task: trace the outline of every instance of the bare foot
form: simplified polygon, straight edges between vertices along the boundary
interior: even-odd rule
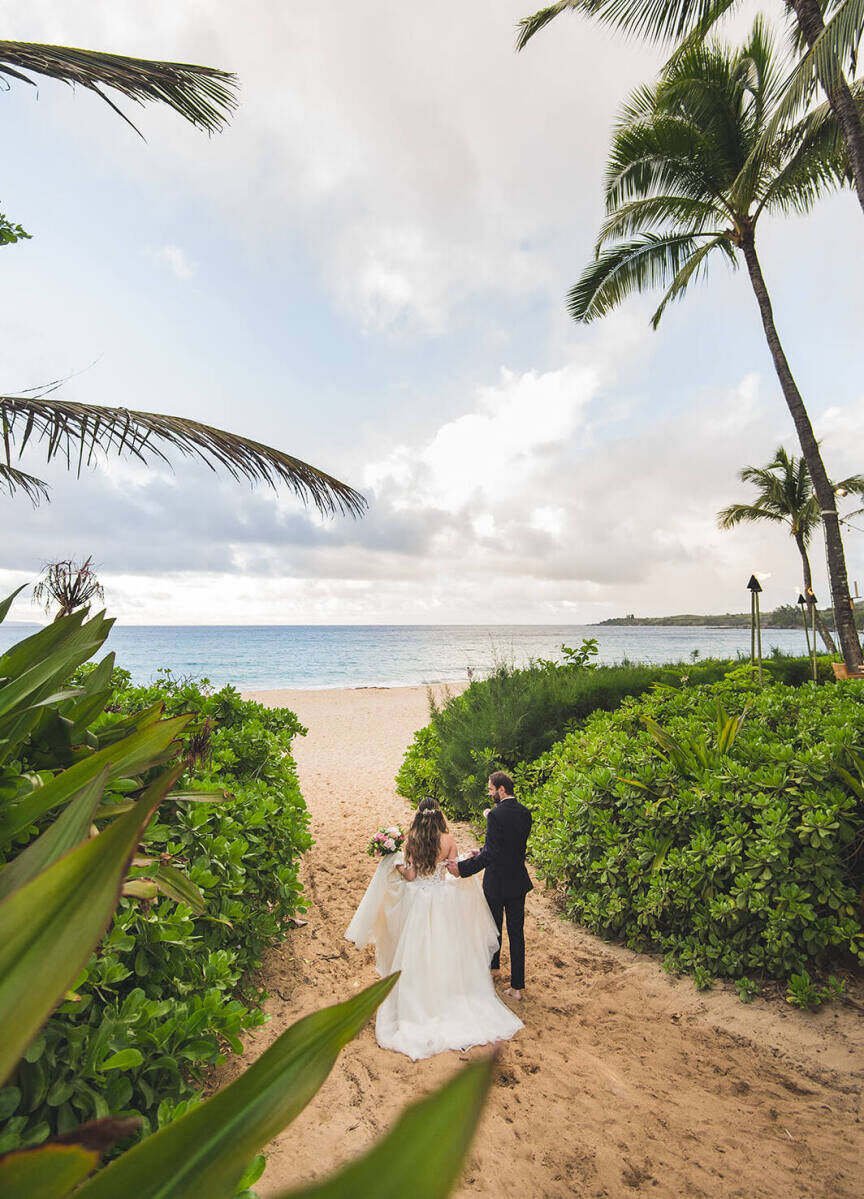
[[[507,995],[516,1000],[521,1001],[523,997],[523,993],[521,990],[517,990],[511,987],[505,988],[504,994]]]
[[[492,968],[490,972],[495,980],[502,978],[501,977],[501,970]]]

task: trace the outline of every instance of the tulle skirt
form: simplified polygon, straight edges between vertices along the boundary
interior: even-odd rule
[[[360,948],[374,944],[377,970],[382,976],[400,970],[399,982],[378,1010],[375,1035],[382,1048],[397,1050],[416,1060],[447,1050],[459,1050],[512,1037],[524,1025],[496,995],[489,971],[490,960],[498,947],[497,929],[483,894],[479,876],[459,880],[444,872],[406,884],[394,868],[404,860],[400,853],[383,858],[345,935]]]

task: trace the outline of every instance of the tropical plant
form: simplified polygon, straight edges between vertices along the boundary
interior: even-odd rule
[[[195,126],[211,134],[221,130],[236,106],[237,79],[233,74],[213,68],[180,63],[145,60],[96,51],[53,45],[0,40],[0,76],[34,85],[32,73],[93,91],[138,133],[137,128],[102,89],[112,90],[140,105],[150,102],[165,104]]]
[[[568,295],[572,318],[586,323],[611,311],[630,293],[662,284],[667,289],[651,321],[655,329],[669,303],[684,296],[689,285],[706,272],[710,257],[720,255],[735,268],[743,257],[782,392],[792,416],[823,519],[829,574],[838,635],[846,665],[852,670],[862,666],[862,654],[856,631],[834,493],[824,466],[812,424],[778,336],[770,300],[756,249],[756,228],[762,213],[807,212],[821,193],[845,182],[846,157],[835,126],[829,121],[796,127],[779,135],[763,154],[753,154],[779,100],[780,77],[771,39],[760,18],[741,50],[698,45],[683,51],[665,71],[656,85],[635,91],[616,126],[606,178],[606,219],[599,236],[594,259]]]
[[[864,209],[864,126],[857,101],[859,89],[847,76],[847,70],[854,76],[864,25],[864,3],[860,0],[785,0],[793,50],[802,56],[779,90],[776,119],[769,121],[758,151],[763,154],[781,122],[795,114],[811,99],[817,80],[828,98],[826,108],[834,114],[845,145],[859,201]],[[736,7],[738,0],[559,0],[520,21],[517,48],[522,49],[533,35],[564,11],[574,10],[650,40],[683,40],[685,49],[699,42],[725,13]]]
[[[801,556],[803,572],[803,595],[813,597],[811,568],[807,551],[814,532],[821,523],[819,503],[814,493],[806,461],[794,455],[790,456],[783,447],[779,447],[772,461],[765,467],[745,466],[739,473],[740,480],[756,487],[758,494],[753,504],[731,504],[718,512],[718,524],[723,529],[730,529],[743,522],[771,521],[786,524]],[[834,494],[864,496],[864,475],[858,474],[831,484]],[[836,652],[832,638],[820,614],[816,610],[814,620],[829,654]]]
[[[850,771],[864,740],[864,693],[853,687],[759,687],[749,666],[712,685],[674,689],[665,687],[624,702],[615,713],[596,713],[533,765],[541,785],[519,793],[534,813],[530,853],[540,875],[562,888],[568,914],[596,932],[621,938],[634,949],[656,948],[667,955],[667,966],[707,982],[716,977],[746,980],[765,977],[790,981],[806,969],[823,978],[835,966],[864,966],[864,923],[860,901],[864,879],[864,792]]]
[[[164,718],[161,703],[131,716],[116,712],[92,734],[86,722],[104,703],[112,655],[68,687],[69,672],[79,667],[103,642],[111,622],[99,616],[86,620],[80,611],[62,618],[10,649],[0,659],[0,840],[9,859],[0,873],[0,1084],[0,1113],[5,1118],[23,1102],[25,1112],[44,1101],[64,1106],[75,1087],[44,1069],[44,1023],[53,1010],[84,1003],[74,988],[113,914],[158,808],[170,796],[186,766],[181,736],[192,727],[193,713]],[[204,1103],[174,1109],[172,1120],[88,1180],[102,1153],[133,1133],[141,1121],[103,1103],[103,1115],[42,1146],[45,1130],[33,1128],[24,1147],[0,1155],[0,1191],[11,1199],[61,1199],[73,1192],[82,1199],[129,1194],[156,1199],[228,1198],[260,1176],[264,1160],[254,1152],[300,1112],[327,1076],[342,1046],[359,1030],[396,981],[393,976],[348,1001],[305,1018],[282,1035],[243,1076]],[[470,1142],[490,1080],[491,1061],[472,1064],[441,1091],[405,1113],[384,1142],[336,1176],[291,1195],[393,1196],[415,1181],[414,1193],[434,1199],[450,1192]],[[115,1078],[134,1065],[141,1052],[112,1044],[109,1020],[88,1048],[97,1069]],[[48,755],[52,768],[22,771],[20,758],[23,749]],[[6,1139],[13,1141],[28,1117],[15,1114],[7,1120]],[[133,992],[125,1006],[140,1020],[144,1007],[141,995]],[[115,1108],[129,1095],[120,1081],[111,1093]],[[153,1044],[171,1043],[170,1020]],[[157,1087],[165,1052],[150,1075]],[[0,604],[0,620],[5,618],[14,596]],[[185,1034],[194,1036],[199,1014],[195,1013]],[[160,930],[170,939],[174,931],[167,921]]]
[[[2,213],[0,213],[0,246],[14,243],[23,239],[29,239],[30,235],[22,228],[20,224],[14,224]]]
[[[10,495],[20,489],[35,503],[48,496],[47,488],[43,481],[12,466],[12,452],[15,448],[20,456],[32,438],[44,442],[47,460],[58,457],[79,473],[84,465],[93,465],[100,452],[126,454],[143,462],[168,459],[161,445],[170,446],[184,455],[203,462],[211,469],[224,468],[233,478],[266,483],[275,489],[280,483],[288,486],[305,502],[312,502],[320,512],[331,516],[338,511],[359,517],[366,508],[366,500],[354,489],[310,465],[279,450],[187,418],[28,396],[0,396],[0,419],[4,434],[5,462],[0,461],[0,483]]]
[[[88,557],[81,565],[69,559],[47,564],[42,571],[43,576],[33,589],[33,597],[36,602],[44,604],[45,610],[49,614],[53,604],[57,604],[58,610],[55,619],[69,614],[80,607],[87,607],[94,598],[104,598],[104,590],[91,566],[92,556]]]

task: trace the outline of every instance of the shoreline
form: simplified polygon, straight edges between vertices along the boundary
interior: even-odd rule
[[[305,696],[320,695],[324,696],[353,695],[359,692],[387,692],[448,691],[460,693],[470,685],[466,679],[418,683],[364,684],[340,687],[295,687],[257,688],[240,691],[241,698],[261,703],[272,707],[283,706],[275,697],[300,695]]]

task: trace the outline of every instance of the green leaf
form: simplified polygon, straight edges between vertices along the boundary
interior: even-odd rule
[[[9,611],[14,600],[29,584],[24,583],[0,603],[0,624],[4,621]]]
[[[0,1193],[6,1199],[62,1199],[97,1166],[99,1158],[98,1152],[77,1145],[49,1144],[36,1149],[12,1152],[0,1158]]]
[[[188,878],[182,871],[168,864],[161,864],[150,869],[147,876],[152,878],[159,890],[168,897],[187,905],[198,915],[204,914],[205,906],[204,896],[197,885]]]
[[[192,718],[192,713],[150,725],[118,742],[95,753],[65,770],[17,804],[9,806],[0,819],[0,846],[9,843],[16,833],[27,827],[47,811],[66,802],[84,786],[98,775],[107,764],[110,768],[109,779],[135,773],[161,763],[168,748],[177,735]]]
[[[84,787],[46,831],[29,845],[0,872],[0,901],[19,888],[87,838],[96,808],[102,795],[108,776],[107,765],[100,774]]]
[[[75,980],[113,914],[128,866],[139,840],[156,807],[179,776],[183,764],[179,764],[161,774],[147,790],[135,810],[118,819],[102,833],[78,846],[0,903],[0,1028],[0,1082],[8,1075],[52,1010]]]
[[[389,1199],[445,1199],[457,1181],[476,1129],[493,1075],[496,1059],[488,1058],[469,1064],[440,1090],[405,1111],[391,1131],[367,1154],[330,1179],[301,1189],[280,1192],[274,1199]]]
[[[139,1050],[134,1048],[127,1048],[111,1055],[98,1066],[99,1071],[105,1071],[115,1069],[123,1070],[137,1067],[143,1064],[143,1056]]]
[[[239,1079],[114,1160],[76,1194],[76,1199],[115,1199],[119,1195],[134,1195],[136,1199],[221,1199],[232,1195],[251,1157],[303,1109],[327,1077],[342,1047],[358,1032],[398,980],[396,974],[375,984],[345,1003],[317,1011],[289,1028]]]
[[[9,1087],[4,1089],[0,1090],[0,1120],[4,1121],[16,1111],[21,1101],[21,1092],[19,1088],[15,1087]]]
[[[263,1173],[266,1166],[266,1157],[262,1154],[258,1154],[251,1162],[242,1176],[238,1184],[238,1190],[245,1191],[252,1187],[259,1179]]]

